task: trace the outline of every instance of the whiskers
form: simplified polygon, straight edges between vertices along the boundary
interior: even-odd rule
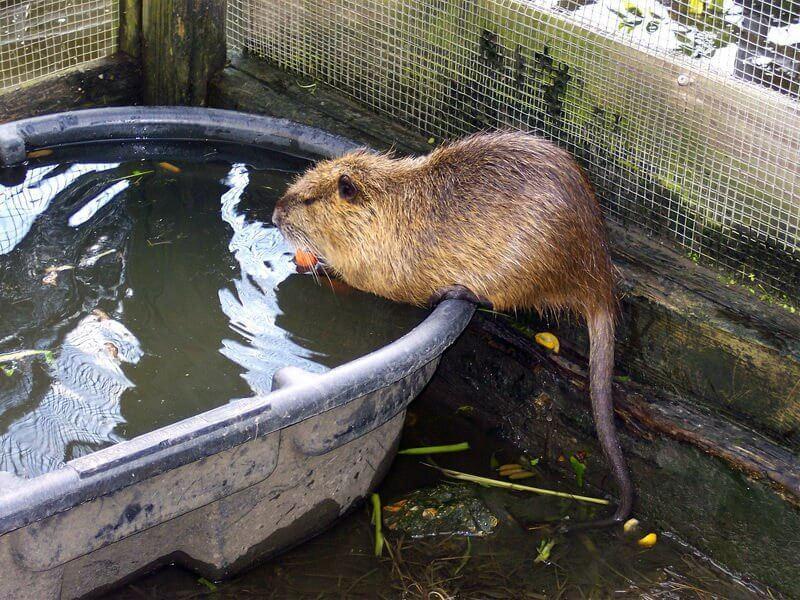
[[[287,223],[279,229],[283,235],[292,247],[296,250],[302,250],[313,253],[318,262],[313,266],[307,269],[318,286],[321,286],[321,281],[320,272],[326,277],[333,288],[331,280],[324,266],[325,260],[315,247],[303,232],[297,230]]]

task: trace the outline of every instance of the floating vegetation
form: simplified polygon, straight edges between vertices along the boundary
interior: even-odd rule
[[[530,478],[536,475],[531,469],[538,464],[539,460],[538,458],[527,461],[527,464],[517,463],[511,463],[502,465],[496,468],[500,476],[507,477],[511,480],[518,480]]]
[[[197,583],[198,583],[206,587],[209,591],[214,592],[218,591],[217,590],[217,585],[207,579],[203,577],[201,577],[197,579]]]
[[[168,162],[159,162],[158,165],[162,169],[175,174],[181,173],[182,169],[173,164]]]
[[[457,444],[433,446],[420,447],[404,449],[399,451],[397,455],[422,455],[459,452],[469,450],[470,446],[467,442],[457,443]]]
[[[583,488],[585,483],[584,479],[584,475],[587,467],[585,463],[580,460],[577,456],[573,455],[569,459],[572,469],[575,474],[578,487]]]
[[[53,154],[53,149],[42,149],[31,151],[27,153],[27,159],[33,159],[47,157]]]
[[[538,553],[534,561],[535,564],[542,563],[548,561],[550,557],[552,549],[556,542],[554,538],[549,540],[542,540],[538,548]]]
[[[54,286],[57,285],[58,275],[61,271],[72,270],[76,268],[72,265],[60,265],[62,266],[48,267],[45,271],[45,275],[42,279],[42,283],[46,285],[50,285]]]
[[[372,517],[375,535],[375,540],[374,553],[377,558],[382,555],[384,544],[384,538],[382,532],[382,517],[380,496],[376,493],[371,494],[373,513]]]
[[[416,537],[424,537],[448,535],[477,536],[484,536],[493,532],[499,521],[486,505],[473,486],[448,482],[442,482],[434,486],[413,491],[398,501],[384,508],[387,529],[404,533]]]
[[[577,501],[597,504],[608,505],[609,501],[605,499],[585,496],[552,490],[532,487],[473,475],[424,463],[430,467],[438,470],[447,476],[458,480],[467,481],[490,487],[495,487],[519,491],[525,491],[543,495],[547,495],[570,499]]]
[[[151,174],[155,171],[151,170],[144,171],[138,170],[133,170],[131,174],[112,179],[107,183],[112,183],[121,181],[128,180],[143,176],[149,174]],[[134,183],[138,183],[138,181]]]
[[[471,557],[471,538],[466,537],[467,545],[465,553],[461,561],[458,566],[454,572],[454,575],[458,575],[459,573],[468,562]]]
[[[657,542],[657,535],[654,533],[650,533],[638,540],[637,544],[641,547],[646,548],[651,548],[655,546]]]
[[[558,338],[554,334],[547,332],[541,332],[536,334],[535,334],[534,338],[536,342],[546,348],[552,350],[555,354],[559,353],[560,347],[560,343]]]
[[[623,531],[626,533],[631,533],[636,531],[639,527],[639,522],[636,518],[632,518],[628,520],[623,524]]]
[[[54,359],[53,351],[49,350],[41,350],[27,349],[18,351],[0,354],[0,364],[17,361],[32,356],[43,356],[46,363],[51,363]]]

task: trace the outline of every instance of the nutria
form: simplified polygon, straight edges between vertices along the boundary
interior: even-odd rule
[[[590,336],[590,393],[598,436],[617,483],[621,499],[614,516],[591,525],[609,525],[625,519],[632,506],[632,487],[614,424],[611,383],[613,367],[616,302],[613,270],[600,209],[588,179],[569,153],[536,136],[518,132],[479,133],[438,149],[423,157],[398,158],[361,149],[337,159],[321,161],[292,184],[276,205],[272,220],[294,247],[313,252],[327,267],[352,286],[396,301],[424,305],[450,298],[465,298],[505,312],[531,308],[541,313],[567,311],[585,318]]]

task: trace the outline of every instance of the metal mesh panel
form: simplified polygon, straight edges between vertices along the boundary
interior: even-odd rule
[[[0,91],[22,84],[28,83],[59,72],[114,53],[118,46],[119,0],[0,0]]]
[[[611,220],[634,225],[678,242],[692,259],[707,259],[725,267],[757,295],[774,299],[776,291],[793,293],[800,289],[800,108],[797,101],[800,48],[800,34],[800,4],[724,0],[673,2],[669,7],[651,0],[416,0],[229,0],[228,47],[265,57],[286,68],[323,81],[437,139],[504,125],[538,131],[571,149],[589,171]]]

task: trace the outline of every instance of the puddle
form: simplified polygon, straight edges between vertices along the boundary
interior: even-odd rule
[[[0,315],[0,355],[28,349],[39,352],[0,363],[0,469],[31,477],[56,468],[68,460],[240,398],[269,392],[273,371],[288,364],[319,372],[352,360],[397,339],[424,318],[426,313],[296,272],[290,250],[270,221],[271,210],[290,178],[309,164],[304,160],[277,153],[240,149],[231,156],[226,148],[201,145],[171,147],[128,144],[103,147],[65,147],[30,167],[23,183],[0,188]]]
[[[270,598],[283,599],[371,598],[443,600],[447,599],[696,598],[720,598],[739,599],[761,597],[761,592],[724,572],[669,533],[642,522],[639,536],[628,537],[620,531],[595,531],[563,538],[541,523],[568,515],[584,519],[592,514],[572,501],[473,486],[476,494],[497,517],[498,523],[492,534],[468,537],[452,536],[414,538],[383,528],[387,544],[381,558],[374,557],[374,536],[368,507],[359,508],[325,533],[291,551],[227,581],[212,583],[180,567],[169,566],[109,594],[106,599]],[[444,411],[441,403],[427,392],[412,404],[401,447],[469,442],[470,451],[434,456],[437,465],[499,479],[491,461],[508,462],[519,459],[522,453],[473,422],[468,415]],[[411,491],[441,483],[444,479],[434,470],[422,464],[430,459],[424,456],[399,456],[379,491],[384,506],[397,502]],[[547,468],[537,464],[535,476],[521,482],[530,485],[590,495],[593,491],[581,490],[574,480],[560,478]],[[650,550],[639,547],[635,540],[653,530],[659,541]],[[535,562],[544,544],[554,541],[548,559]]]

